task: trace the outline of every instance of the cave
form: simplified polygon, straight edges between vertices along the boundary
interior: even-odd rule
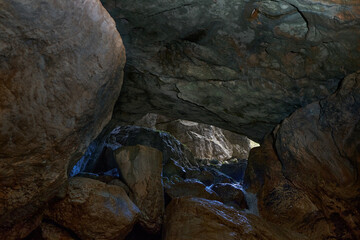
[[[0,239],[54,240],[59,239],[175,240],[302,239],[316,240],[343,239],[360,239],[360,6],[358,0],[226,0],[76,0],[0,0]]]

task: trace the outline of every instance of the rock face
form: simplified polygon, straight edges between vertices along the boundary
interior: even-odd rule
[[[164,210],[164,192],[162,182],[162,161],[163,157],[161,152],[156,149],[139,145],[134,146],[129,146],[120,148],[115,151],[115,158],[120,170],[121,175],[131,192],[130,196],[134,202],[139,208],[141,212],[140,223],[144,228],[150,232],[156,232],[160,231],[163,220]]]
[[[226,183],[219,183],[212,186],[211,189],[215,192],[220,196],[221,200],[224,204],[232,206],[238,209],[244,209],[248,208],[245,198],[244,194],[240,186],[241,185]]]
[[[139,209],[135,205],[129,198],[124,190],[120,187],[113,185],[108,185],[99,181],[87,178],[75,177],[69,180],[69,188],[66,197],[62,200],[52,205],[47,212],[47,216],[59,224],[71,230],[82,239],[125,239],[126,235],[131,231],[140,213]]]
[[[178,181],[172,181],[170,180],[164,181],[164,185],[165,191],[171,199],[179,197],[192,197],[203,198],[211,200],[215,200],[220,201],[221,199],[216,193],[209,188],[208,189],[205,185],[198,181],[193,179],[187,179],[183,181],[182,180]]]
[[[124,87],[115,111],[117,119],[128,122],[150,112],[198,122],[206,123],[243,134],[259,142],[282,120],[297,109],[317,100],[322,99],[335,91],[340,80],[345,76],[360,69],[360,8],[356,0],[347,1],[333,0],[242,1],[234,0],[194,0],[172,1],[163,0],[145,1],[121,0],[102,0],[103,4],[114,18],[124,41],[128,55]]]
[[[134,123],[134,125],[148,127],[168,132],[171,134],[182,143],[186,145],[193,154],[195,158],[202,159],[216,159],[220,161],[229,160],[227,159],[234,158],[247,159],[250,149],[250,141],[247,137],[230,132],[210,125],[193,122],[185,120],[172,120],[163,116],[154,114],[147,114],[140,120]]]
[[[125,61],[125,53],[121,38],[115,27],[115,23],[98,0],[79,1],[65,0],[34,1],[11,0],[13,1],[0,1],[0,168],[0,239],[10,239],[2,236],[16,223],[27,218],[36,213],[43,202],[51,198],[65,181],[68,163],[79,159],[92,139],[96,137],[111,117],[113,106],[119,94],[122,82],[122,71]]]
[[[265,239],[269,240],[296,239],[303,240],[307,237],[285,230],[281,230],[253,215],[247,215],[232,208],[224,205],[219,202],[196,198],[176,198],[168,206],[166,210],[166,214],[163,240],[201,240],[205,239],[212,240],[224,239],[229,240],[247,239],[252,240],[258,240]]]
[[[70,233],[63,229],[51,223],[43,222],[40,227],[41,229],[41,235],[44,240],[75,240],[75,239]]]
[[[360,147],[360,73],[350,75],[344,79],[338,91],[324,100],[310,104],[304,108],[297,111],[284,121],[265,142],[262,147],[251,152],[247,174],[252,190],[257,192],[259,197],[260,213],[266,218],[317,239],[329,238],[342,239],[358,239],[360,235],[359,227],[360,215],[359,209],[360,203],[359,165]],[[293,219],[291,224],[287,221]]]
[[[162,152],[163,156],[163,162],[165,169],[167,164],[174,164],[181,168],[190,168],[197,165],[197,163],[194,159],[190,151],[176,139],[168,133],[135,126],[121,126],[114,129],[106,141],[106,146],[110,149],[115,150],[122,146],[133,146],[138,144],[155,148]]]

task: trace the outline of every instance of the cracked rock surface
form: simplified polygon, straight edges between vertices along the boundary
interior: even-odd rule
[[[117,105],[115,119],[128,123],[139,118],[148,111],[177,118],[207,123],[245,135],[258,142],[283,119],[297,109],[317,100],[322,99],[334,92],[339,82],[344,76],[360,68],[360,7],[357,1],[317,0],[258,1],[218,0],[183,0],[179,1],[159,0],[145,1],[135,0],[102,0],[103,4],[117,23],[117,27],[124,40],[128,58],[123,91]]]

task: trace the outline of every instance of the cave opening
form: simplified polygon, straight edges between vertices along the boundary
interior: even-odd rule
[[[161,115],[149,113],[132,125],[116,127],[107,135],[94,140],[89,146],[85,154],[74,166],[69,173],[69,177],[79,177],[99,180],[107,184],[120,186],[125,189],[131,199],[136,203],[136,189],[135,185],[144,180],[141,175],[146,175],[146,181],[156,178],[160,179],[159,186],[152,186],[156,188],[161,188],[163,193],[163,207],[166,208],[172,199],[180,197],[198,197],[214,201],[219,201],[230,207],[246,212],[258,215],[256,195],[246,192],[243,186],[244,177],[250,150],[260,145],[246,137],[214,126],[178,119],[172,119]],[[161,239],[160,232],[151,231],[143,224],[137,223],[126,239]],[[161,165],[154,169],[157,161],[153,157],[152,149],[161,153]],[[150,170],[154,172],[159,176],[154,176]],[[155,205],[156,199],[147,199],[153,201]]]

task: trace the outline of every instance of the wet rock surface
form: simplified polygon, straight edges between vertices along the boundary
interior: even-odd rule
[[[131,201],[125,191],[121,187],[113,185],[108,185],[102,182],[87,178],[75,177],[69,180],[69,188],[65,198],[51,205],[46,213],[47,217],[59,224],[73,231],[76,235],[82,239],[125,239],[126,235],[131,231],[139,216],[140,212],[136,205]]]
[[[324,98],[334,92],[342,78],[359,69],[360,50],[359,46],[360,30],[360,8],[357,1],[320,1],[316,0],[258,1],[225,1],[199,0],[169,1],[165,0],[147,1],[117,0],[102,0],[103,4],[115,20],[119,31],[123,37],[128,56],[123,92],[117,104],[115,118],[127,122],[141,118],[144,113],[153,112],[177,118],[206,123],[243,134],[259,142],[282,120],[298,109],[314,101]]]
[[[130,196],[136,205],[140,209],[141,213],[139,220],[141,225],[149,232],[156,233],[160,231],[163,220],[164,208],[164,193],[161,176],[162,174],[162,161],[163,157],[161,152],[156,149],[140,145],[130,146],[123,147],[115,151],[115,158],[125,184],[130,188]]]
[[[110,120],[114,104],[119,94],[122,82],[122,70],[125,63],[125,50],[112,18],[97,0],[84,1],[56,0],[43,1],[0,1],[0,157],[0,238],[7,239],[6,231],[11,231],[13,225],[32,217],[54,195],[65,181],[68,164],[79,159],[88,145],[100,132],[106,123]],[[13,238],[20,238],[24,235],[14,227],[13,233],[20,233]]]

